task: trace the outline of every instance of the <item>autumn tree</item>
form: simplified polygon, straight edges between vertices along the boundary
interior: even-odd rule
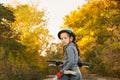
[[[46,58],[49,59],[59,60],[63,60],[63,49],[61,45],[59,44],[61,43],[51,43],[47,50],[46,51]]]
[[[2,4],[0,4],[0,64],[1,68],[0,66],[0,71],[2,75],[0,76],[2,80],[3,79],[7,79],[9,78],[11,80],[12,78],[12,70],[11,68],[13,67],[10,60],[9,61],[9,57],[11,53],[20,52],[23,50],[24,46],[20,43],[17,41],[19,34],[16,34],[16,31],[12,29],[12,24],[15,20],[15,17],[13,13],[10,9],[9,7],[5,6]],[[20,48],[17,48],[18,47]]]
[[[0,35],[1,39],[0,44],[0,57],[2,61],[0,63],[1,67],[0,69],[1,71],[3,67],[4,68],[2,73],[6,73],[2,75],[4,79],[9,80],[14,80],[23,79],[28,80],[33,79],[40,80],[44,76],[43,73],[44,71],[44,75],[46,70],[46,65],[42,64],[46,61],[45,60],[43,56],[41,56],[42,53],[46,48],[48,44],[51,37],[47,28],[46,29],[47,21],[44,14],[45,14],[44,11],[41,11],[28,5],[23,5],[19,4],[14,8],[10,6],[6,6],[9,8],[5,8],[5,7],[1,5],[0,8],[1,12],[0,13]],[[5,65],[3,65],[3,62],[5,62]],[[5,56],[6,60],[4,58]]]
[[[47,28],[46,29],[47,22],[44,17],[45,17],[44,12],[45,11],[39,11],[38,9],[31,7],[28,5],[19,5],[17,6],[16,7],[16,8],[12,10],[14,13],[15,17],[15,21],[12,25],[12,28],[17,31],[20,35],[20,39],[17,41],[19,42],[25,46],[26,48],[23,55],[24,55],[23,60],[21,66],[17,66],[19,67],[23,67],[23,68],[27,67],[29,70],[29,68],[36,69],[38,68],[39,69],[42,71],[44,71],[45,67],[45,65],[41,62],[44,61],[42,57],[43,56],[39,56],[42,54],[43,50],[45,50],[51,37],[49,34],[49,32]],[[18,56],[17,55],[17,58],[19,62],[21,58]]]
[[[119,59],[120,55],[119,56],[120,50],[119,52],[120,46],[119,47],[120,40],[120,36],[119,38],[120,32],[120,1],[118,0],[103,0],[105,1],[97,0],[99,1],[93,0],[88,0],[90,1],[86,4],[81,7],[83,8],[78,7],[78,9],[70,12],[70,15],[66,15],[64,19],[64,26],[67,27],[73,28],[76,34],[77,38],[77,40],[76,41],[79,46],[81,50],[81,54],[84,53],[85,57],[84,55],[85,60],[92,63],[94,65],[91,67],[91,71],[102,75],[117,76],[117,77],[120,76],[119,74],[120,68],[118,65],[120,65]],[[110,67],[113,66],[115,67]]]

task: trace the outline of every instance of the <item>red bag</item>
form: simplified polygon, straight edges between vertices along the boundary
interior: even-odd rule
[[[57,78],[61,78],[62,77],[62,73],[60,72],[57,73]]]

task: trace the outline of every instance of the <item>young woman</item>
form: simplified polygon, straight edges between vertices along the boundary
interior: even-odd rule
[[[78,48],[75,42],[75,35],[73,31],[71,29],[67,28],[68,29],[63,29],[58,32],[58,37],[61,41],[64,47],[63,46],[65,60],[64,61],[62,68],[60,71],[60,72],[57,73],[57,80],[82,80],[81,75],[81,73],[78,67],[78,65],[79,55],[78,57],[79,52]],[[69,72],[66,72],[67,71]]]

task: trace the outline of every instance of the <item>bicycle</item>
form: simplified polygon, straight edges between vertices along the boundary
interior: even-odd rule
[[[48,60],[46,61],[53,64],[49,64],[49,66],[57,66],[57,67],[63,64],[65,62],[58,60]],[[89,67],[91,64],[87,62],[80,62],[82,63],[78,63],[78,65],[81,69],[81,67],[85,67],[89,68]],[[67,70],[63,72],[65,73],[64,74],[68,75],[69,76],[75,76],[76,74],[76,72],[68,70]],[[57,80],[57,74],[54,79],[52,80]],[[57,68],[57,70],[58,70],[58,69]]]

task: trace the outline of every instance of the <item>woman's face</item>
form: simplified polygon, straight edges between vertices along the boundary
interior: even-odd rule
[[[69,44],[69,42],[73,41],[70,39],[72,38],[70,38],[68,33],[64,32],[60,34],[60,39],[63,46],[67,46],[65,45]]]

